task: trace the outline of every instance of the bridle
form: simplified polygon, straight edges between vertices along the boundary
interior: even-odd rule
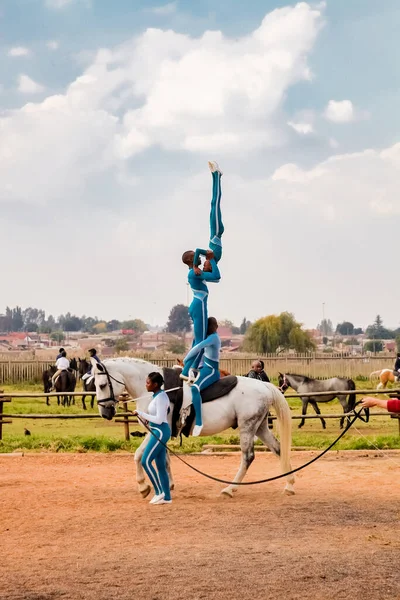
[[[119,402],[118,401],[115,396],[114,390],[111,379],[112,380],[119,384],[123,385],[125,388],[125,383],[120,381],[111,375],[103,363],[100,363],[104,370],[104,373],[99,373],[102,375],[106,375],[109,388],[110,392],[110,397],[105,399],[97,400],[97,404],[101,406],[108,402],[112,401],[115,403]]]
[[[283,374],[283,379],[282,383],[279,387],[278,389],[283,393],[287,390],[290,386],[289,382],[287,381],[286,374]]]

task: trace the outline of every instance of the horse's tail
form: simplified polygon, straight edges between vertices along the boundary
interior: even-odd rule
[[[379,378],[382,372],[382,369],[378,370],[371,373],[370,372],[369,379],[371,380],[376,377]]]
[[[356,402],[356,394],[349,394],[348,400],[347,402],[349,410],[351,411],[354,409]],[[356,390],[356,386],[354,381],[352,379],[348,379],[349,389],[350,390]]]
[[[290,458],[292,435],[292,420],[289,406],[284,396],[277,387],[272,384],[266,384],[273,394],[273,400],[272,404],[275,410],[279,424],[280,438],[280,455],[281,465],[283,472],[288,472],[292,470]],[[293,484],[295,479],[293,474],[287,477],[289,484]]]

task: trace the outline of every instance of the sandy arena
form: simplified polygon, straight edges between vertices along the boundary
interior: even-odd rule
[[[132,600],[260,599],[311,600],[348,599],[379,600],[400,598],[399,478],[400,452],[390,452],[388,458],[366,451],[331,454],[297,476],[296,496],[282,496],[283,482],[241,488],[233,500],[218,496],[222,486],[196,474],[173,458],[176,487],[172,506],[151,506],[137,494],[132,457],[128,455],[65,454],[0,457],[0,525],[1,559],[0,598],[10,600]],[[188,461],[211,474],[229,478],[236,472],[239,456],[191,456]],[[249,480],[276,474],[278,461],[270,455],[258,455],[250,471]],[[306,461],[312,453],[296,452],[292,460],[296,466]]]

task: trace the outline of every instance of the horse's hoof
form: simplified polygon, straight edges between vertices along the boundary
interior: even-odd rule
[[[284,489],[284,494],[287,495],[291,496],[295,494],[295,492],[292,484],[287,484]]]
[[[173,483],[171,484],[170,485],[170,489],[172,492],[175,488],[175,484]]]
[[[233,498],[233,490],[229,488],[226,488],[221,491],[221,495],[224,495],[222,496]]]
[[[147,485],[142,488],[139,489],[139,491],[143,499],[144,499],[149,495],[151,491],[151,487],[148,485]]]

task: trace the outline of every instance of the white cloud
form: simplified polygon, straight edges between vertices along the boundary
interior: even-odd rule
[[[17,47],[12,47],[8,52],[8,56],[13,57],[18,57],[29,56],[31,53],[30,49],[26,47],[22,46],[15,46]]]
[[[370,115],[368,111],[356,109],[350,100],[344,100],[340,101],[330,100],[325,108],[324,115],[326,119],[335,123],[349,123],[357,120],[368,119]]]
[[[175,1],[163,5],[150,8],[149,11],[155,15],[160,16],[168,16],[177,13],[178,3],[179,2]]]
[[[313,124],[309,123],[296,123],[292,121],[288,121],[287,124],[291,127],[298,133],[304,135],[310,134],[314,132]]]
[[[398,201],[398,190],[400,186],[400,142],[389,148],[381,151],[369,149],[362,152],[334,156],[310,169],[303,169],[295,164],[286,164],[276,170],[267,184],[269,197],[279,198],[282,202],[308,204],[331,219],[335,216],[342,219],[343,217],[362,219],[368,214],[400,214],[400,205]]]
[[[10,111],[0,119],[0,182],[2,172],[14,199],[30,203],[46,203],[61,195],[83,190],[95,173],[107,173],[113,185],[134,186],[139,172],[130,161],[143,151],[153,148],[194,153],[242,153],[270,146],[280,146],[284,140],[286,125],[281,113],[282,102],[289,87],[309,76],[307,61],[321,24],[321,13],[303,4],[273,11],[266,16],[259,27],[249,35],[236,39],[225,38],[221,32],[208,32],[198,38],[152,28],[127,43],[112,49],[100,49],[91,65],[67,89],[64,95],[50,96],[39,104],[28,104],[20,110]],[[37,93],[44,88],[25,75],[20,75],[19,88],[22,93]],[[48,173],[57,173],[57,182],[53,185]],[[3,197],[10,198],[9,190]]]
[[[90,7],[91,3],[91,0],[45,0],[45,3],[47,7],[52,9],[59,10],[63,9],[68,6],[74,3],[80,3]]]
[[[47,48],[51,50],[57,50],[59,47],[59,42],[56,40],[49,40],[46,44]]]
[[[28,76],[22,73],[18,78],[18,91],[25,94],[35,94],[43,92],[45,88],[40,84],[36,82]]]

